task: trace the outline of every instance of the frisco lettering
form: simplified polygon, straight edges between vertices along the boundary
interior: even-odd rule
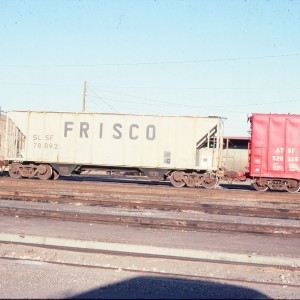
[[[140,135],[143,134],[147,140],[151,141],[155,140],[156,136],[156,128],[154,125],[150,125],[146,126],[145,130],[141,131],[139,124],[130,124],[127,129],[120,123],[115,123],[112,127],[112,137],[115,139],[121,139],[125,133],[128,134],[129,139],[134,140],[139,139]],[[79,131],[78,133],[80,138],[88,138],[89,134],[90,126],[88,122],[79,122]],[[64,137],[68,137],[69,134],[74,131],[74,122],[70,122],[66,121],[64,125]],[[98,132],[98,139],[102,139],[103,135],[104,125],[103,123],[99,123]]]

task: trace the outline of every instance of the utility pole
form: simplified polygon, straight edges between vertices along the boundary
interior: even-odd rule
[[[82,108],[82,112],[85,112],[85,108],[86,98],[86,81],[84,81],[84,86],[83,97]]]

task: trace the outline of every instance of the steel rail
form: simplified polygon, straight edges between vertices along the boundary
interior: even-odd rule
[[[109,266],[101,266],[85,265],[77,263],[54,262],[52,261],[45,261],[43,262],[53,265],[59,265],[75,267],[86,268],[98,269],[109,270],[114,270],[140,274],[164,276],[170,279],[178,279],[199,280],[203,280],[214,283],[216,282],[226,282],[244,284],[252,284],[270,286],[277,286],[281,287],[283,286],[293,288],[299,288],[300,286],[295,284],[275,282],[270,282],[254,280],[250,280],[235,278],[224,278],[215,276],[191,275],[181,274],[173,272],[163,272],[147,270],[130,268],[119,267]],[[136,255],[128,253],[120,253],[104,251],[98,251],[98,253],[103,253],[108,255],[129,256],[135,257]],[[0,257],[0,260],[20,261],[21,258]],[[226,264],[231,265],[238,265],[236,266],[248,265],[244,263],[230,262],[226,262]],[[73,248],[72,251],[84,253],[88,253],[91,251]],[[61,250],[64,248],[52,246],[48,249]],[[298,268],[290,268],[286,267],[283,269],[293,271],[298,270]],[[187,260],[183,258],[174,258],[170,257],[170,259],[175,259],[180,261]],[[21,260],[34,261],[41,261],[34,259],[30,259],[21,259]],[[216,264],[218,263],[225,264],[225,262],[217,261],[219,262],[209,262]],[[150,256],[145,254],[143,256],[144,258],[153,257],[153,255]],[[23,245],[19,243],[9,243],[12,245]],[[254,266],[260,267],[263,265],[257,264],[251,264]],[[32,244],[32,246],[37,247],[41,247],[40,245],[36,245]],[[156,258],[165,258],[158,255],[157,254]],[[197,260],[202,261],[207,263],[207,260]],[[274,268],[276,266],[269,266]],[[45,245],[43,248],[47,248]]]
[[[300,209],[286,208],[279,208],[276,206],[272,208],[268,207],[259,207],[235,205],[229,205],[215,204],[211,201],[193,202],[188,202],[184,199],[180,198],[175,200],[162,197],[153,196],[152,199],[143,197],[143,195],[126,195],[126,198],[122,193],[113,195],[97,195],[93,193],[87,193],[51,191],[33,191],[29,192],[23,191],[4,191],[0,191],[0,195],[1,199],[24,201],[49,203],[53,202],[58,203],[79,204],[93,206],[116,207],[121,207],[133,209],[139,208],[142,209],[156,209],[170,211],[192,211],[210,214],[231,215],[250,217],[270,218],[281,219],[300,220]]]
[[[146,198],[156,196],[172,199],[183,198],[187,201],[197,201],[210,200],[222,202],[227,201],[237,202],[246,201],[255,204],[267,203],[293,205],[297,206],[300,205],[300,198],[298,193],[294,194],[279,192],[278,193],[270,192],[261,193],[254,191],[242,191],[218,189],[214,190],[179,188],[160,186],[149,186],[137,185],[130,183],[125,183],[121,184],[117,183],[97,182],[85,182],[81,184],[75,181],[42,181],[26,179],[27,180],[21,179],[9,180],[9,181],[0,179],[1,190],[9,192],[9,191],[18,193],[18,191],[46,191],[62,193],[76,192],[80,193],[108,195],[111,194],[118,194],[123,196],[127,194],[132,195],[142,195]]]
[[[161,229],[184,230],[190,231],[223,232],[237,232],[257,234],[268,234],[282,236],[300,236],[300,227],[293,227],[278,225],[257,224],[245,223],[237,223],[233,222],[196,220],[173,218],[158,217],[136,216],[124,213],[120,214],[86,213],[75,211],[57,211],[46,209],[35,209],[4,207],[0,207],[0,215],[5,216],[16,216],[24,218],[44,218],[54,220],[59,220],[75,222],[84,222],[102,224],[117,224],[129,226]]]
[[[175,188],[170,186],[160,185],[153,185],[137,184],[133,182],[112,182],[94,181],[74,180],[72,176],[67,180],[47,181],[43,181],[31,179],[15,179],[4,177],[0,178],[0,182],[2,189],[15,188],[16,185],[21,186],[23,190],[42,189],[55,189],[70,190],[74,189],[78,191],[89,191],[103,193],[121,191],[132,194],[140,194],[142,189],[144,196],[163,195],[166,197],[175,197],[173,196],[188,197],[189,199],[218,198],[224,196],[224,193],[230,197],[247,199],[248,198],[255,202],[266,200],[277,202],[277,201],[282,202],[286,200],[287,203],[291,203],[300,204],[299,193],[291,194],[292,193],[279,192],[275,193],[271,192],[260,193],[253,190],[214,189],[210,190],[199,188]]]

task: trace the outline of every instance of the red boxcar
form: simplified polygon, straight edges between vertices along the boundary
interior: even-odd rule
[[[300,115],[276,114],[262,114],[256,113],[252,115],[251,122],[250,160],[250,176],[253,177],[253,185],[257,190],[264,191],[268,189],[285,190],[292,192],[297,192],[300,187]]]

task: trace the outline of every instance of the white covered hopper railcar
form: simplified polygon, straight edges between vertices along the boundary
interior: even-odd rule
[[[36,176],[42,179],[56,178],[60,175],[69,175],[75,172],[79,173],[90,168],[109,169],[138,170],[151,179],[159,180],[169,178],[174,186],[203,186],[209,188],[216,186],[218,182],[217,171],[221,168],[222,158],[223,123],[220,117],[161,116],[99,113],[44,112],[22,111],[12,111],[7,113],[7,126],[5,159],[12,162],[9,174],[13,177],[32,177]]]

